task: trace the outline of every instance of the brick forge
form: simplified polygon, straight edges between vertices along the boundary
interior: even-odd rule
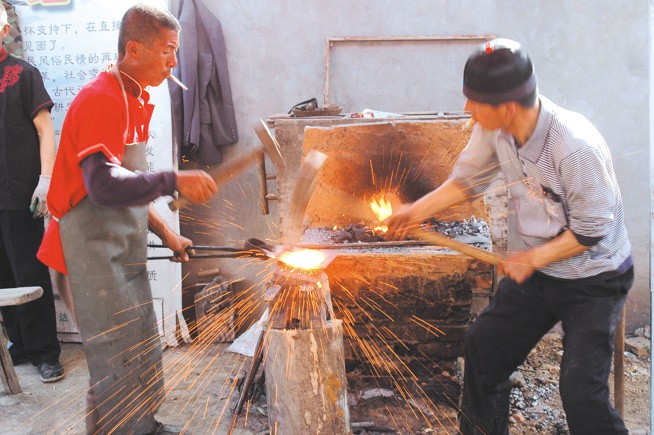
[[[445,248],[421,246],[405,246],[362,249],[328,249],[333,259],[325,271],[328,275],[336,318],[344,322],[345,354],[352,422],[374,416],[392,427],[406,426],[407,432],[420,427],[437,427],[445,419],[454,427],[462,384],[457,361],[463,354],[463,336],[478,307],[485,305],[493,287],[493,267]],[[371,197],[383,191],[390,193],[396,207],[401,203],[411,202],[438,186],[445,180],[460,150],[466,145],[470,132],[466,117],[452,117],[444,119],[379,121],[340,125],[318,120],[275,121],[274,127],[284,153],[299,152],[298,137],[303,138],[301,155],[314,148],[329,156],[322,169],[307,211],[306,224],[309,229],[338,226],[343,227],[356,222],[375,220],[368,204]],[[506,197],[496,191],[492,197],[479,198],[450,210],[438,219],[460,221],[475,216],[489,223],[493,244],[503,249],[506,245]],[[384,388],[394,392],[394,398],[373,399],[374,405],[359,410],[362,392]],[[281,217],[290,197],[283,187],[290,181],[282,173],[279,188]],[[399,423],[392,414],[401,408],[406,411],[404,417],[398,415]],[[302,243],[315,243],[306,231]]]
[[[463,356],[463,337],[472,317],[473,297],[486,297],[492,288],[493,270],[491,266],[445,249],[404,248],[405,252],[381,253],[377,252],[338,254],[326,270],[330,283],[336,318],[343,319],[347,376],[351,393],[377,387],[402,391],[403,401],[409,399],[430,409],[434,403],[458,408],[461,386],[457,358]]]

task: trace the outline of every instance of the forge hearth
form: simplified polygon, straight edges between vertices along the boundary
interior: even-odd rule
[[[325,247],[333,259],[325,271],[329,279],[335,317],[343,320],[348,387],[351,395],[372,387],[388,388],[408,402],[419,402],[431,409],[438,403],[457,406],[461,386],[457,374],[457,359],[463,355],[463,337],[477,310],[485,305],[493,287],[493,267],[445,248],[432,246],[374,246],[376,237],[364,241],[368,247]],[[420,118],[407,117],[388,120],[274,119],[269,122],[274,129],[288,167],[287,171],[277,174],[281,236],[283,242],[298,243],[297,235],[287,233],[284,221],[301,156],[314,149],[328,155],[307,210],[305,231],[300,242],[304,244],[330,244],[355,241],[328,237],[320,233],[335,227],[361,232],[378,224],[370,206],[370,200],[382,194],[391,200],[393,207],[416,200],[445,181],[457,156],[466,144],[470,133],[469,118],[463,114]],[[506,250],[508,203],[505,189],[496,188],[493,193],[456,207],[426,223],[428,227],[484,249]],[[470,235],[470,227],[485,229]]]
[[[307,228],[303,235],[303,243],[324,244],[341,244],[345,247],[349,246],[354,249],[363,244],[377,243],[381,246],[387,245],[400,247],[404,244],[411,245],[417,245],[420,241],[397,242],[387,241],[385,234],[385,227],[367,225],[360,223],[351,224],[344,228],[337,227]],[[431,218],[421,224],[421,228],[441,234],[463,243],[467,243],[490,251],[492,244],[488,225],[485,221],[479,220],[472,215],[469,220],[457,221],[443,221]]]

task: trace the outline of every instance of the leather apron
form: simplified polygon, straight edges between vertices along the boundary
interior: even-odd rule
[[[163,397],[162,352],[146,267],[148,218],[148,206],[126,207],[106,207],[93,204],[87,197],[60,219],[59,228],[78,323],[81,333],[90,376],[90,403],[95,402],[96,421],[87,418],[87,433],[128,433],[141,434],[150,432],[155,425],[154,414]],[[146,171],[145,142],[127,144],[122,166],[131,170]],[[125,91],[120,74],[114,65],[113,72],[120,84],[125,100],[129,125],[129,113]],[[96,427],[88,427],[90,422]]]

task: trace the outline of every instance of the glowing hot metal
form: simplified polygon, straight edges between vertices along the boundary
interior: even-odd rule
[[[300,249],[284,252],[279,256],[279,260],[288,265],[295,268],[312,270],[321,268],[327,256],[321,251],[310,249]]]

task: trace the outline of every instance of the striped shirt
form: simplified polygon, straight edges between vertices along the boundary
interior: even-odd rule
[[[468,145],[461,153],[450,176],[473,195],[483,192],[489,180],[500,171],[504,173],[517,217],[518,232],[527,247],[534,248],[546,243],[567,229],[571,229],[580,244],[590,247],[579,255],[552,263],[539,270],[555,278],[578,279],[623,270],[631,266],[631,249],[624,220],[622,199],[614,172],[611,156],[607,144],[595,127],[583,115],[563,109],[540,95],[540,113],[534,132],[523,146],[517,148],[513,136],[501,130],[487,131],[477,124],[473,129]]]

